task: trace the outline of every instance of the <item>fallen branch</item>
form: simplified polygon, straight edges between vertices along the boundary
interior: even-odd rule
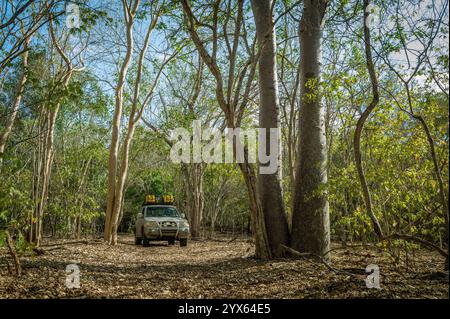
[[[377,246],[372,244],[361,244],[357,245],[350,245],[342,246],[331,248],[324,254],[326,255],[337,250],[344,250],[360,248],[366,248],[379,249],[381,248]]]
[[[342,270],[336,268],[331,266],[324,258],[318,255],[311,253],[301,253],[289,247],[282,244],[280,244],[280,246],[284,251],[288,252],[293,255],[300,258],[309,257],[313,257],[319,260],[330,270],[337,273],[344,274],[352,276],[355,276],[355,274]]]
[[[17,276],[21,276],[22,271],[20,261],[18,257],[17,253],[15,249],[15,246],[8,230],[5,230],[5,234],[7,246],[10,254],[14,262],[14,264]]]
[[[48,247],[61,246],[65,245],[80,244],[89,244],[89,240],[79,240],[75,241],[66,242],[55,244],[42,245],[39,247]],[[98,242],[102,240],[100,240],[93,240]]]
[[[448,252],[445,251],[438,246],[432,243],[415,236],[410,235],[406,235],[395,233],[388,236],[386,236],[381,240],[388,240],[397,239],[415,242],[423,245],[433,249],[440,253],[441,255],[447,259],[449,258]]]

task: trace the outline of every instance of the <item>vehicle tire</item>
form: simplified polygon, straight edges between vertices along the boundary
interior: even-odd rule
[[[135,245],[140,245],[142,242],[142,238],[140,237],[135,237]]]
[[[144,247],[148,247],[149,245],[149,240],[145,235],[144,230],[142,230],[142,235],[143,237],[142,242]]]
[[[174,245],[175,243],[175,239],[169,239],[168,241],[168,245]]]
[[[180,239],[180,246],[182,247],[186,247],[187,245],[187,238],[185,239]]]

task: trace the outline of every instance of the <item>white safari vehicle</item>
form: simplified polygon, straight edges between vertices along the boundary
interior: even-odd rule
[[[174,200],[172,195],[165,195],[159,198],[153,195],[147,195],[144,203],[142,206],[141,211],[137,216],[135,227],[135,244],[138,245],[142,243],[145,246],[149,246],[149,241],[166,241],[167,239],[169,245],[174,245],[175,241],[179,241],[181,246],[187,246],[187,243],[190,232],[189,224],[184,214],[181,214],[173,204]]]

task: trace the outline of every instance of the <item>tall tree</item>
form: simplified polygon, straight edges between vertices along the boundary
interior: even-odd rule
[[[372,98],[368,106],[361,115],[361,116],[358,120],[354,137],[354,152],[356,165],[358,172],[358,174],[362,189],[367,212],[372,222],[375,232],[380,239],[384,236],[379,222],[373,211],[372,205],[372,201],[369,188],[368,187],[362,163],[360,145],[362,131],[365,123],[371,113],[375,108],[379,102],[378,82],[372,57],[371,36],[369,26],[367,21],[370,13],[369,10],[369,0],[364,0],[364,44],[366,59],[366,63],[370,78],[372,90]]]
[[[259,147],[266,147],[261,151],[267,154],[275,151],[270,149],[270,139],[272,135],[269,133],[271,128],[276,128],[280,133],[279,118],[279,105],[277,71],[276,58],[276,43],[273,16],[272,14],[273,4],[273,0],[252,0],[252,8],[256,26],[256,32],[260,53],[258,67],[259,65],[259,95],[260,99],[259,116],[259,127],[266,130],[266,135],[260,136]],[[258,178],[258,184],[262,207],[264,214],[265,221],[268,240],[273,257],[281,257],[283,251],[281,245],[287,245],[289,240],[289,233],[287,221],[285,213],[281,186],[280,181],[280,152],[278,152],[277,157],[276,171],[272,173],[265,173],[260,171]],[[260,163],[260,166],[264,166],[269,165]],[[266,140],[262,143],[261,138]]]
[[[207,25],[212,31],[212,50],[208,51],[207,47],[197,31],[199,22],[192,11],[189,1],[181,0],[189,33],[202,59],[214,77],[216,86],[215,91],[218,104],[224,114],[226,126],[233,129],[240,126],[246,105],[247,107],[252,82],[255,72],[257,56],[254,51],[254,44],[251,48],[246,41],[246,50],[250,55],[246,63],[238,73],[235,69],[238,55],[239,41],[244,23],[243,0],[237,1],[237,13],[235,17],[235,27],[232,41],[230,41],[227,29],[228,18],[224,20],[223,31],[223,37],[226,43],[228,59],[227,67],[228,81],[224,82],[224,75],[219,66],[217,57],[218,53],[219,25],[219,11],[222,1],[218,0],[214,1],[212,16],[212,25]],[[244,158],[243,163],[239,163],[239,167],[243,175],[246,184],[249,197],[253,233],[255,240],[255,254],[257,258],[266,259],[272,257],[267,237],[261,200],[258,192],[256,175],[254,168],[248,160],[248,149],[244,145]],[[230,1],[225,10],[230,17],[233,9]]]
[[[136,74],[132,78],[132,86],[130,112],[124,140],[120,148],[120,164],[116,154],[110,154],[110,163],[108,197],[105,227],[105,240],[114,246],[117,242],[117,232],[123,207],[125,184],[127,179],[129,166],[129,154],[137,124],[142,117],[143,112],[146,106],[151,102],[156,86],[164,68],[177,54],[177,50],[171,55],[165,58],[157,70],[156,75],[152,82],[144,88],[144,82],[143,78],[144,64],[152,33],[156,27],[159,19],[163,12],[165,1],[151,3],[151,12],[149,21],[146,29],[144,42],[138,53],[138,57]],[[122,66],[122,70],[116,90],[116,112],[114,116],[114,121],[117,126],[116,131],[120,125],[121,114],[123,107],[123,92],[128,66],[131,61],[131,57],[134,48],[132,32],[134,21],[139,5],[139,0],[129,5],[127,1],[124,1],[125,20],[127,33],[127,53],[124,65],[126,64],[126,70]],[[112,152],[119,151],[119,141],[117,132],[112,134],[115,148]],[[130,56],[128,60],[128,52]]]
[[[119,149],[120,128],[120,124],[122,116],[123,106],[123,95],[126,78],[131,61],[134,47],[133,30],[133,26],[137,10],[140,2],[139,0],[133,1],[129,4],[127,0],[122,0],[122,4],[125,21],[126,35],[126,54],[121,66],[115,90],[115,106],[112,125],[112,135],[109,156],[108,179],[108,183],[107,204],[105,216],[105,224],[104,237],[105,241],[110,242],[112,238],[111,235],[111,229],[114,207],[117,202],[116,198],[116,184]]]
[[[300,108],[298,154],[298,160],[295,178],[295,190],[292,221],[291,246],[298,251],[311,253],[325,258],[329,258],[330,236],[329,207],[326,188],[327,180],[327,154],[325,124],[325,109],[321,102],[320,87],[320,73],[322,32],[321,30],[327,6],[327,1],[321,0],[305,0],[302,17],[299,26],[299,34],[301,51],[300,56],[301,87],[300,96]]]

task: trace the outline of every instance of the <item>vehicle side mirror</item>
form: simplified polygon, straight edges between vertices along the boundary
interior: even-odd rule
[[[138,213],[137,215],[137,219],[142,219],[144,217],[142,213]]]
[[[186,219],[186,215],[183,213],[181,213],[181,218]]]

